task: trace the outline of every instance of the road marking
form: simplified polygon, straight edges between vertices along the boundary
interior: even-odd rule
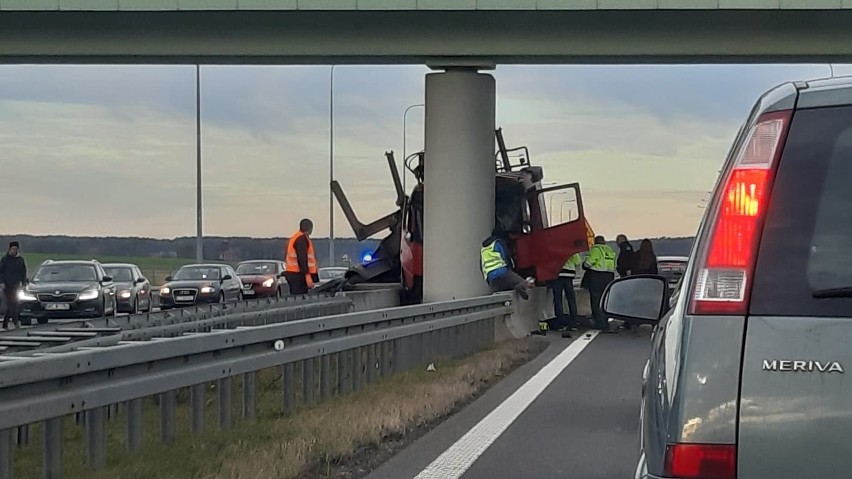
[[[562,352],[525,383],[514,393],[484,418],[467,433],[418,474],[414,479],[459,479],[473,464],[520,415],[547,387],[586,347],[599,333],[594,331],[575,340]]]

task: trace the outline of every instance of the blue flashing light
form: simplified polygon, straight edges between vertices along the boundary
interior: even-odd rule
[[[372,261],[373,257],[371,252],[366,252],[362,254],[361,258],[361,262],[363,263],[367,263]]]

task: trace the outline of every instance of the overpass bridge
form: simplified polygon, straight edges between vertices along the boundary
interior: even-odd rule
[[[852,32],[847,28],[852,18],[852,1],[848,0],[0,0],[0,60],[13,63],[46,62],[102,63],[107,62],[181,63],[338,64],[422,63],[444,66],[454,62],[481,64],[611,63],[772,62],[842,61],[852,54]]]

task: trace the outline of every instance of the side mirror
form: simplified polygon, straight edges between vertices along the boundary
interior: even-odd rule
[[[231,280],[234,278],[230,275],[225,275],[222,279],[222,281],[226,281]]]
[[[607,316],[616,319],[648,322],[653,323],[659,322],[668,310],[668,301],[669,297],[667,280],[661,276],[651,275],[641,275],[620,278],[610,283],[603,295],[602,308]]]
[[[173,281],[173,277],[170,275],[165,278],[166,283],[167,282],[169,282]]]
[[[108,283],[113,281],[113,278],[110,276],[103,276],[102,279],[102,283]]]
[[[147,280],[146,278],[142,277],[141,277],[136,280],[137,285],[138,284],[142,284],[146,282]]]

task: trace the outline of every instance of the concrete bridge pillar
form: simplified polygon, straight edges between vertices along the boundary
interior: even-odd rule
[[[479,261],[481,243],[490,233],[493,227],[495,208],[495,148],[496,82],[492,75],[479,73],[475,67],[463,67],[427,74],[425,86],[424,255],[424,302],[444,301],[479,296],[489,292],[481,273]]]

